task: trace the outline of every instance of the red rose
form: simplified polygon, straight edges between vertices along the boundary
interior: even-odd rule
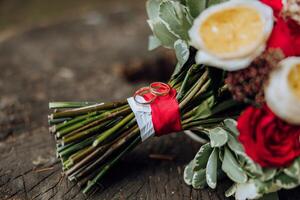
[[[299,56],[300,54],[300,26],[291,20],[288,20],[283,17],[281,13],[283,9],[283,5],[282,0],[261,0],[261,2],[273,8],[274,13],[274,17],[276,18],[273,30],[268,42],[268,48],[279,48],[282,50],[286,57],[293,56]]]
[[[300,155],[300,143],[299,139],[300,133],[300,126],[291,125],[285,122],[280,119],[265,105],[264,107],[260,109],[252,107],[247,108],[241,115],[238,120],[238,129],[240,133],[239,139],[243,146],[247,155],[263,167],[285,167],[289,165],[296,158]]]

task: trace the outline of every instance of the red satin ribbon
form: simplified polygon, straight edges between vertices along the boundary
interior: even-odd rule
[[[156,136],[160,136],[175,132],[178,132],[182,130],[181,120],[179,108],[179,105],[176,98],[177,91],[166,84],[158,82],[150,84],[150,87],[142,88],[135,93],[135,95],[139,95],[143,97],[150,104],[152,117],[152,121],[154,128]]]

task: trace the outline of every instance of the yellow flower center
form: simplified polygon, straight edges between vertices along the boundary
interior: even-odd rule
[[[260,14],[255,8],[243,6],[236,6],[238,7],[230,8],[218,11],[212,14],[205,20],[200,28],[199,32],[203,40],[206,50],[216,55],[232,54],[233,53],[241,54],[241,50],[243,55],[238,56],[244,56],[249,54],[254,51],[257,46],[262,43],[263,37],[264,23],[261,18]]]
[[[288,80],[289,84],[293,91],[300,100],[300,64],[296,65],[290,70],[288,77]]]

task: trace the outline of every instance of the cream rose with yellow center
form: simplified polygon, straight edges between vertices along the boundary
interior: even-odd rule
[[[259,55],[265,50],[266,42],[273,28],[273,12],[271,8],[258,1],[232,0],[206,9],[199,17],[195,19],[193,26],[189,32],[191,40],[191,44],[199,50],[196,59],[197,63],[202,64],[207,64],[213,66],[222,68],[226,70],[238,70],[246,67]]]

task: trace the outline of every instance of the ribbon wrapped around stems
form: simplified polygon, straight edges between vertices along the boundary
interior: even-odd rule
[[[170,85],[160,82],[154,82],[149,85],[149,87],[144,87],[136,91],[133,97],[129,98],[128,102],[131,108],[135,115],[140,131],[142,140],[145,140],[153,135],[160,136],[174,132],[178,132],[182,130],[181,120],[178,102],[176,98],[177,91],[169,86]]]

